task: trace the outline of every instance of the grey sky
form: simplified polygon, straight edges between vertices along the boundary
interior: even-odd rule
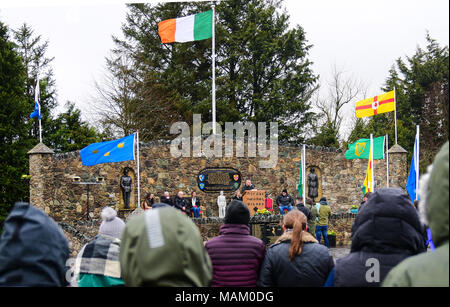
[[[342,69],[350,76],[361,80],[368,85],[368,96],[378,95],[390,68],[398,57],[403,57],[414,54],[417,46],[425,47],[425,38],[426,30],[442,45],[449,45],[449,0],[384,0],[370,1],[344,0],[340,1],[324,0],[313,1],[283,0],[293,26],[299,24],[304,28],[308,41],[315,46],[310,51],[310,60],[314,62],[313,71],[320,75],[323,82],[329,79],[333,64]],[[58,94],[58,111],[62,111],[66,100],[73,101],[85,113],[89,110],[89,103],[93,102],[91,98],[95,93],[93,80],[100,80],[104,69],[104,58],[113,46],[111,35],[121,35],[121,26],[125,21],[126,10],[125,1],[49,0],[16,0],[0,2],[0,20],[11,28],[16,29],[25,22],[31,26],[44,39],[49,41],[48,55],[56,57],[53,63]],[[84,113],[85,119],[90,117]]]

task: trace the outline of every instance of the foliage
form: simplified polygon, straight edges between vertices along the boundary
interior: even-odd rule
[[[256,215],[258,216],[263,215],[263,216],[267,215],[271,215],[272,213],[268,210],[265,208],[263,209],[258,209],[255,214]]]
[[[315,89],[316,76],[311,71],[311,63],[307,58],[311,45],[307,44],[304,31],[300,26],[289,30],[289,17],[282,10],[281,1],[269,0],[232,0],[216,3],[216,89],[217,123],[242,121],[263,122],[278,121],[280,139],[303,140],[314,119],[314,114],[310,109],[309,100]],[[131,128],[140,129],[143,140],[170,137],[169,128],[172,123],[180,120],[192,123],[192,113],[201,114],[203,122],[211,121],[211,74],[212,52],[211,39],[184,43],[162,44],[158,34],[157,23],[163,20],[193,14],[211,9],[211,3],[199,2],[186,3],[173,2],[154,5],[146,4],[130,4],[126,22],[122,28],[125,39],[114,38],[116,46],[107,64],[109,82],[99,84],[98,89],[104,103],[103,111],[111,110],[107,105],[114,105],[115,119],[122,118],[122,122],[112,119],[103,112],[99,112],[105,125],[115,126],[121,133]],[[108,85],[124,80],[129,86],[115,93],[108,90]]]
[[[387,92],[396,89],[396,96],[398,137],[398,144],[408,151],[408,161],[411,161],[416,130],[416,126],[420,124],[420,166],[422,173],[426,170],[426,166],[431,163],[435,155],[443,144],[448,140],[449,102],[448,90],[449,70],[449,53],[448,46],[441,47],[428,33],[426,37],[427,45],[425,50],[418,47],[415,54],[405,60],[399,58],[391,69],[385,85],[382,90]],[[394,112],[372,116],[365,121],[357,121],[347,142],[353,142],[357,139],[367,137],[369,133],[379,136],[388,134],[391,146],[395,143],[394,120]]]
[[[28,173],[28,161],[26,153],[31,147],[31,143],[28,137],[28,132],[27,125],[22,124],[27,122],[27,117],[31,112],[26,99],[24,95],[26,78],[25,69],[19,53],[15,50],[15,46],[8,34],[8,28],[0,22],[0,139],[3,143],[0,147],[0,191],[0,227],[14,202],[20,199],[28,200],[27,186],[22,183],[21,175]]]
[[[68,152],[82,149],[83,148],[92,143],[99,142],[107,137],[103,134],[99,134],[95,128],[91,127],[81,119],[81,111],[75,107],[74,103],[68,102],[66,104],[66,112],[61,113],[53,120],[52,129],[46,137],[46,144],[56,152]]]

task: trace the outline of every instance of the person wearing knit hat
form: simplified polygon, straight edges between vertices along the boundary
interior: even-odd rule
[[[329,220],[332,214],[331,207],[329,206],[325,197],[322,197],[319,202],[316,206],[318,213],[316,228],[315,232],[316,234],[316,238],[320,245],[322,234],[324,239],[324,243],[326,247],[329,247],[328,236],[327,236]]]
[[[213,277],[211,282],[211,286],[216,287],[241,287],[245,286],[252,287],[256,287],[261,266],[264,259],[266,248],[263,241],[250,235],[250,230],[249,226],[250,214],[248,207],[241,201],[233,200],[227,207],[226,215],[224,221],[225,224],[220,227],[219,236],[213,238],[206,242],[205,247],[211,259],[213,270]]]
[[[121,219],[117,217],[117,213],[112,207],[105,207],[101,213],[102,222],[99,229],[98,235],[90,242],[83,246],[77,257],[75,264],[74,275],[72,282],[72,286],[87,287],[98,287],[123,286],[124,282],[121,278],[121,274],[119,258],[121,237],[123,231],[126,225]]]
[[[120,239],[122,232],[125,227],[125,223],[119,218],[117,217],[117,213],[113,208],[109,207],[105,207],[101,212],[102,222],[99,229],[99,234],[107,235],[112,237],[115,238]]]

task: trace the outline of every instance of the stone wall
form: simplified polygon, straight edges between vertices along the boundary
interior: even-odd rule
[[[80,230],[82,223],[98,221],[101,209],[106,206],[112,206],[119,211],[119,216],[126,218],[132,210],[136,208],[136,202],[131,203],[131,210],[123,210],[120,192],[119,181],[125,167],[131,168],[136,179],[137,170],[135,161],[130,161],[90,166],[82,166],[79,151],[60,154],[55,154],[41,142],[29,152],[30,166],[30,202],[43,210],[59,223]],[[240,171],[243,179],[250,178],[259,190],[264,190],[274,199],[285,187],[292,196],[297,195],[297,186],[299,178],[300,147],[289,145],[279,145],[278,162],[274,168],[267,169],[259,168],[259,161],[265,159],[257,157],[187,158],[172,158],[170,151],[170,144],[166,142],[140,144],[140,173],[141,201],[149,191],[160,197],[164,191],[169,191],[173,197],[180,189],[187,194],[195,190],[206,208],[206,215],[210,217],[218,215],[218,207],[216,203],[218,193],[202,193],[197,186],[197,175],[204,167],[232,167]],[[361,188],[366,172],[367,160],[346,160],[341,150],[308,146],[306,150],[306,160],[307,174],[312,166],[316,168],[320,183],[320,194],[326,197],[334,213],[346,213],[353,204],[359,205],[362,198]],[[406,151],[396,145],[389,151],[389,186],[405,188],[408,168],[406,158]],[[375,189],[386,186],[386,160],[375,160]],[[104,178],[103,184],[89,186],[89,200],[87,195],[88,186],[74,183],[74,177],[80,177],[80,182],[93,181],[100,177]],[[203,224],[198,224],[205,237],[210,237],[211,230]],[[134,180],[133,199],[137,199],[137,180]],[[344,245],[348,243],[348,232],[342,232],[346,238],[340,239]],[[93,233],[98,229],[99,221],[92,230],[85,231]],[[229,201],[234,194],[226,192],[225,195]],[[274,201],[274,211],[278,214],[278,209]],[[338,229],[343,222],[339,222],[336,226]]]

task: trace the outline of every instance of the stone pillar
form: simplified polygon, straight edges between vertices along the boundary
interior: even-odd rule
[[[30,180],[30,204],[31,204],[43,210],[49,215],[49,209],[48,204],[46,205],[44,194],[46,190],[46,180],[48,180],[48,169],[52,162],[54,151],[52,150],[42,143],[39,143],[32,149],[27,153],[29,156],[29,169],[31,177]]]
[[[389,154],[389,187],[396,187],[401,189],[406,190],[406,185],[408,174],[407,151],[400,146],[401,145],[396,144],[390,148],[388,152]]]

